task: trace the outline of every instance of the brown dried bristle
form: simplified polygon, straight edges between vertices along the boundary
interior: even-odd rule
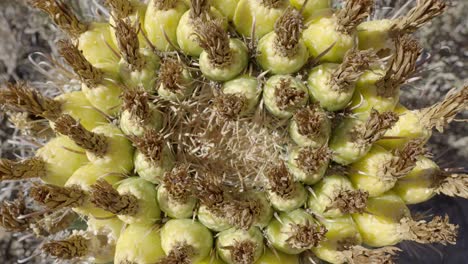
[[[95,184],[91,185],[90,194],[90,201],[97,207],[117,215],[126,215],[130,216],[134,215],[138,212],[139,206],[137,197],[131,194],[125,194],[121,195],[106,181],[100,178]]]
[[[151,120],[152,112],[150,107],[149,98],[149,94],[142,89],[134,90],[126,89],[122,94],[122,108],[130,113],[131,117],[135,119],[140,123],[144,125]]]
[[[310,174],[315,173],[330,159],[332,153],[328,147],[325,145],[318,148],[310,147],[305,147],[300,149],[298,155],[296,159],[297,163],[301,169]]]
[[[83,204],[85,200],[86,195],[82,189],[78,186],[64,187],[48,184],[43,185],[34,185],[30,190],[30,197],[32,198],[37,202],[49,209],[54,210],[65,208],[70,208],[79,206]]]
[[[443,132],[444,127],[448,125],[455,117],[459,112],[463,111],[468,109],[468,85],[466,85],[460,90],[453,89],[449,91],[443,101],[437,103],[430,107],[420,110],[421,124],[422,124],[429,129],[436,128],[438,131]]]
[[[145,61],[140,52],[140,48],[137,30],[132,24],[131,20],[127,18],[128,19],[119,19],[116,21],[115,32],[116,37],[118,46],[122,57],[125,61],[131,71],[141,71],[145,65]]]
[[[284,0],[261,0],[261,2],[264,6],[272,9],[277,8],[278,8],[282,5],[286,3],[285,2]]]
[[[184,242],[185,243],[179,243],[173,246],[172,250],[171,250],[167,256],[160,260],[155,263],[158,264],[192,264],[192,257],[196,254],[195,249],[191,246]]]
[[[155,6],[157,10],[169,10],[176,7],[177,3],[177,1],[171,0],[155,0],[154,3]]]
[[[391,111],[380,113],[374,109],[372,109],[369,117],[364,126],[364,128],[361,128],[354,134],[362,140],[364,144],[372,144],[381,139],[388,129],[389,129],[399,120],[399,116],[395,113]]]
[[[291,235],[286,241],[287,244],[293,248],[298,249],[309,249],[313,247],[316,247],[319,243],[325,239],[325,235],[328,231],[323,225],[319,225],[309,222],[305,224],[290,224],[291,231]]]
[[[291,79],[285,78],[281,78],[279,82],[275,88],[274,94],[276,99],[276,104],[280,110],[286,110],[290,108],[294,108],[298,104],[303,101],[303,100],[307,95],[305,91],[298,89],[293,88],[291,83]]]
[[[66,212],[60,211],[53,212],[50,214],[46,214],[40,218],[35,218],[34,223],[31,223],[30,228],[35,235],[45,237],[58,233],[70,227],[73,222],[77,220],[77,215],[71,210],[64,211]]]
[[[370,68],[371,64],[377,61],[378,57],[373,50],[365,50],[361,51],[356,49],[350,49],[346,54],[343,63],[341,63],[337,69],[333,71],[330,78],[329,83],[332,89],[336,91],[346,91],[353,87],[355,83],[364,72]]]
[[[25,112],[21,112],[9,111],[8,114],[10,122],[19,130],[20,130],[22,135],[23,135],[40,139],[47,139],[54,136],[54,134],[47,119],[37,117],[29,113]]]
[[[439,194],[443,194],[452,197],[460,197],[468,200],[468,174],[452,174],[445,172],[441,172],[436,177],[434,184],[435,192]]]
[[[235,241],[233,245],[229,246],[223,247],[223,249],[229,250],[231,255],[231,259],[232,263],[239,264],[251,264],[255,262],[255,253],[257,246],[253,241],[247,240],[243,240],[245,241]]]
[[[419,139],[409,141],[402,149],[397,149],[393,151],[393,157],[390,162],[384,165],[384,179],[389,179],[387,180],[393,181],[406,175],[417,166],[415,165],[420,158],[428,152],[424,147],[424,141]]]
[[[75,38],[77,38],[83,33],[87,31],[88,27],[87,25],[79,21],[79,20],[73,12],[70,7],[61,0],[30,0],[30,3],[35,7],[47,13],[56,24],[63,30]]]
[[[209,61],[214,67],[221,68],[225,67],[230,65],[232,61],[232,54],[229,43],[229,36],[227,31],[223,29],[221,20],[217,19],[215,20],[210,20],[204,21],[198,20],[196,24],[194,25],[198,43],[203,49],[207,53]]]
[[[196,25],[197,23],[197,19],[201,19],[203,20],[207,18],[208,12],[210,8],[210,1],[208,0],[190,0],[191,5],[190,6],[190,17],[192,18],[192,22]]]
[[[308,106],[300,109],[295,113],[293,118],[297,124],[298,130],[301,135],[314,137],[320,135],[322,126],[328,118],[324,112],[320,111],[320,106],[317,104],[312,104]]]
[[[183,204],[187,202],[189,198],[192,194],[193,186],[194,183],[192,178],[188,172],[188,166],[180,165],[173,168],[170,172],[166,172],[164,176],[163,181],[164,186],[167,190],[171,198],[172,199]]]
[[[42,159],[37,157],[27,159],[18,161],[14,161],[6,159],[0,159],[0,181],[9,180],[21,180],[33,178],[44,178],[47,174],[46,163]]]
[[[280,162],[276,165],[272,165],[266,170],[265,175],[267,177],[269,185],[269,190],[273,192],[279,196],[286,199],[294,197],[296,190],[296,186],[294,181],[294,177],[289,172],[284,162]]]
[[[26,208],[25,202],[23,197],[19,197],[13,201],[7,201],[5,200],[1,202],[0,207],[0,226],[10,232],[23,232],[29,229],[30,222],[28,218],[23,219],[19,219],[20,216],[24,215],[29,213]]]
[[[47,254],[56,258],[64,260],[69,260],[86,256],[88,252],[89,242],[86,238],[81,235],[72,235],[66,239],[62,240],[53,241],[45,243],[42,247],[42,250]]]
[[[359,190],[355,190],[339,189],[334,197],[333,196],[332,204],[325,209],[325,211],[332,209],[339,209],[343,214],[347,214],[362,213],[365,211],[368,197],[369,197],[369,193],[365,191]]]
[[[446,7],[445,1],[441,0],[421,0],[417,1],[417,5],[410,10],[407,15],[397,19],[396,21],[390,30],[391,35],[395,36],[414,33],[418,29],[431,20],[435,17],[443,13]]]
[[[408,35],[404,35],[402,36],[398,36],[395,40],[395,52],[389,67],[384,77],[376,83],[379,95],[385,97],[393,97],[403,83],[415,72],[417,60],[422,51],[422,49],[417,40]]]
[[[184,67],[183,63],[178,60],[170,58],[166,58],[161,65],[159,73],[159,83],[164,86],[164,88],[174,93],[182,93],[185,88],[182,82]]]
[[[275,47],[282,55],[287,57],[291,57],[297,54],[297,50],[302,31],[304,27],[302,14],[299,11],[292,7],[288,7],[281,17],[276,21],[274,27],[274,31],[276,35],[275,43]]]
[[[95,67],[86,59],[81,51],[73,44],[67,40],[59,40],[57,45],[59,52],[68,64],[72,67],[74,71],[86,85],[90,88],[94,88],[103,81],[103,72]]]
[[[338,25],[337,30],[345,34],[350,34],[354,31],[356,27],[368,17],[372,10],[374,2],[373,0],[347,0],[343,8],[337,12],[336,16],[338,20]]]
[[[372,249],[368,248],[359,245],[355,245],[349,250],[341,253],[344,255],[344,262],[351,264],[361,264],[365,263],[374,264],[397,264],[394,260],[394,256],[401,250],[399,248],[390,246]]]
[[[132,6],[132,2],[128,0],[105,0],[106,4],[111,8],[112,14],[116,19],[121,19],[126,18],[135,12],[135,8]]]
[[[448,244],[455,244],[459,228],[459,225],[450,224],[448,214],[443,217],[439,216],[435,216],[432,220],[428,222],[424,220],[419,221],[415,221],[409,218],[403,218],[400,222],[401,233],[407,241],[408,240],[423,244],[438,243],[445,245]]]
[[[158,164],[161,159],[164,146],[164,141],[160,133],[155,129],[147,129],[141,137],[132,137],[133,144],[142,154],[154,164]]]
[[[86,150],[92,153],[98,157],[103,157],[107,152],[108,148],[107,137],[103,135],[91,132],[85,129],[81,124],[68,114],[64,114],[56,120],[55,125],[55,129],[57,132],[67,136],[73,140],[77,145]]]
[[[226,119],[233,119],[238,118],[245,104],[246,100],[245,96],[241,95],[233,94],[222,94],[214,98],[214,106],[221,117],[225,118]]]
[[[19,111],[26,112],[33,115],[43,117],[53,121],[60,116],[62,105],[59,101],[46,97],[28,84],[24,82],[17,83],[7,83],[4,89],[0,89],[0,103],[1,105],[14,111]]]

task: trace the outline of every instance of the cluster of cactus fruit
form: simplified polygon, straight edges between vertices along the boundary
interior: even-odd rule
[[[111,20],[105,23],[84,22],[61,0],[30,0],[33,6],[47,13],[70,38],[56,43],[62,60],[54,60],[55,66],[81,86],[51,99],[27,82],[6,83],[0,91],[0,103],[25,137],[42,145],[32,157],[19,160],[1,159],[0,179],[4,181],[31,181],[29,187],[15,201],[2,201],[0,208],[0,225],[11,232],[32,232],[45,239],[40,248],[42,253],[57,259],[122,264],[182,264],[186,263],[287,264],[321,260],[331,263],[391,263],[399,250],[395,245],[406,239],[420,243],[455,243],[458,227],[450,223],[447,216],[425,220],[413,218],[406,204],[422,203],[437,194],[468,198],[468,177],[464,173],[438,167],[424,146],[434,129],[441,130],[468,106],[468,87],[451,90],[442,101],[424,109],[410,110],[399,104],[400,87],[418,71],[421,48],[411,34],[424,24],[443,12],[445,5],[441,0],[419,0],[409,12],[394,19],[368,20],[374,4],[372,0],[347,0],[335,11],[326,0],[150,0],[148,4],[135,0],[106,0]],[[86,221],[87,227],[81,230],[69,228],[77,217]]]

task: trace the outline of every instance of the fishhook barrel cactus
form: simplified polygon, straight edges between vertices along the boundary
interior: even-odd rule
[[[31,5],[45,12],[68,37],[56,43],[61,58],[49,58],[57,77],[62,79],[62,94],[51,98],[29,82],[2,83],[0,103],[24,137],[41,145],[33,156],[15,160],[0,159],[0,180],[28,183],[25,191],[15,201],[2,201],[0,205],[0,225],[10,232],[32,232],[43,239],[40,249],[44,256],[62,260],[123,264],[200,264],[217,263],[240,264],[294,264],[321,260],[331,263],[394,263],[393,257],[401,250],[395,246],[406,239],[420,243],[456,244],[458,226],[450,223],[448,217],[437,216],[427,221],[412,217],[407,205],[424,202],[438,194],[468,198],[468,175],[438,167],[425,147],[434,127],[440,131],[468,106],[468,86],[450,91],[442,101],[424,109],[408,110],[398,102],[402,87],[418,70],[421,47],[411,34],[445,10],[444,0],[419,0],[409,12],[393,19],[369,20],[374,6],[373,0],[346,0],[335,10],[327,0],[152,0],[147,3],[131,0],[105,0],[110,15],[107,22],[84,21],[62,0],[30,0]],[[86,228],[76,229],[71,227],[75,218],[86,222]]]

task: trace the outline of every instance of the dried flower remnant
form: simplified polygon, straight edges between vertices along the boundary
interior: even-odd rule
[[[406,175],[412,170],[416,167],[416,163],[422,155],[426,155],[427,151],[423,146],[423,141],[419,140],[412,140],[405,145],[401,150],[398,149],[393,151],[393,157],[389,163],[384,165],[381,178],[393,181]]]
[[[163,62],[159,71],[159,83],[164,86],[164,88],[174,93],[183,93],[185,83],[184,85],[183,80],[182,82],[184,68],[183,63],[179,61],[171,58],[166,58]]]
[[[435,17],[443,13],[446,7],[446,3],[442,0],[421,0],[417,2],[416,6],[409,11],[406,15],[402,17],[397,19],[390,29],[390,34],[395,37],[400,35],[413,33],[422,26],[431,20]]]
[[[353,32],[357,26],[367,18],[371,12],[374,2],[373,0],[347,0],[344,7],[338,11],[337,15],[338,21],[338,25],[337,30],[346,34],[349,34]]]
[[[8,231],[15,232],[23,232],[29,229],[30,223],[28,218],[23,219],[19,217],[28,213],[25,202],[23,197],[19,197],[13,201],[2,201],[0,205],[0,226]]]
[[[61,187],[49,184],[44,185],[37,185],[33,186],[30,190],[30,196],[37,202],[44,206],[48,209],[52,210],[56,210],[64,208],[68,208],[77,207],[83,204],[86,198],[86,195],[82,189],[77,186],[65,187]]]
[[[181,165],[172,169],[172,171],[165,173],[163,180],[164,185],[170,195],[172,199],[181,203],[186,203],[193,192],[193,186],[194,182],[192,178],[188,172],[188,166]]]
[[[448,92],[448,93],[442,102],[437,103],[432,106],[421,110],[421,123],[428,129],[436,128],[438,131],[443,132],[443,128],[453,120],[458,113],[464,110],[468,109],[468,85],[465,85],[462,89],[458,90],[458,91],[454,89]]]
[[[88,252],[89,248],[89,240],[83,236],[78,234],[75,234],[63,240],[52,241],[45,243],[42,247],[45,253],[56,258],[64,260],[70,260],[86,256]]]
[[[224,94],[217,96],[214,100],[214,106],[219,114],[224,118],[227,119],[233,119],[239,116],[244,106],[246,100],[245,96],[233,94]]]
[[[289,7],[280,18],[276,21],[275,25],[274,30],[276,34],[276,43],[275,47],[282,55],[287,57],[295,55],[297,51],[298,46],[302,31],[304,27],[302,14],[297,10],[291,7]]]
[[[214,67],[221,68],[229,66],[233,60],[233,54],[231,51],[229,40],[229,36],[227,32],[223,29],[221,20],[210,20],[203,22],[199,21],[199,23],[195,24],[195,30],[198,42],[200,46],[207,52],[209,61]]]
[[[59,52],[68,64],[72,67],[74,71],[87,86],[91,88],[95,87],[103,81],[103,72],[99,69],[96,68],[84,57],[83,52],[78,49],[78,47],[71,42],[67,40],[60,40],[57,44]]]
[[[145,65],[145,61],[140,52],[140,48],[137,29],[131,25],[130,19],[119,19],[116,21],[115,32],[118,46],[122,57],[132,72],[133,71],[141,71]]]
[[[377,110],[372,109],[369,117],[367,121],[362,127],[360,126],[356,127],[353,132],[355,142],[362,142],[363,144],[370,145],[374,143],[383,137],[386,131],[390,128],[397,122],[399,118],[397,114],[393,112],[385,112],[380,114]]]
[[[254,263],[255,259],[255,252],[257,245],[252,241],[247,240],[245,241],[236,241],[233,245],[226,247],[222,248],[228,250],[231,252],[231,256],[233,263],[238,264],[249,264]]]
[[[197,19],[204,19],[208,18],[208,12],[210,7],[209,0],[190,0],[191,5],[190,6],[190,16],[193,22],[196,22]]]
[[[88,30],[88,26],[79,20],[76,15],[72,12],[71,8],[61,0],[30,0],[30,3],[35,7],[47,13],[56,24],[63,30],[73,37],[77,37]]]
[[[155,3],[154,4],[158,10],[169,10],[175,7],[177,3],[177,1],[169,0],[157,0],[153,2]]]
[[[9,180],[21,180],[33,178],[41,178],[47,176],[46,163],[40,158],[35,157],[27,159],[18,161],[14,161],[6,159],[0,159],[0,181]]]
[[[282,78],[279,82],[275,89],[274,94],[276,98],[276,102],[280,110],[286,110],[290,108],[294,108],[295,107],[302,102],[307,95],[305,91],[297,89],[291,88],[291,79]]]
[[[122,109],[129,111],[130,115],[134,118],[138,119],[139,122],[145,123],[149,121],[151,117],[152,113],[149,102],[149,94],[142,90],[125,90],[122,95]]]
[[[351,88],[363,73],[370,68],[371,64],[375,62],[378,58],[375,52],[371,50],[360,51],[356,49],[352,49],[347,52],[343,61],[336,70],[334,70],[329,81],[329,84],[333,90],[339,91],[343,90],[345,91]]]
[[[432,220],[428,222],[424,220],[418,221],[413,220],[409,218],[403,218],[400,222],[400,232],[403,237],[407,240],[415,241],[415,242],[424,244],[435,243],[440,243],[444,245],[449,244],[456,244],[456,238],[458,234],[459,226],[450,223],[448,215],[443,216],[445,217],[435,216]]]
[[[369,197],[369,193],[365,191],[359,190],[354,190],[340,189],[336,194],[333,199],[331,204],[324,210],[327,211],[333,209],[339,209],[343,214],[347,214],[362,213],[365,211],[368,197]]]
[[[96,207],[101,208],[114,214],[121,215],[135,215],[138,211],[138,200],[134,195],[130,194],[126,194],[122,195],[117,192],[107,181],[101,179],[91,186],[90,196],[90,200]]]
[[[316,247],[319,243],[325,239],[325,234],[327,233],[327,229],[323,225],[319,225],[311,222],[307,222],[306,224],[290,224],[291,229],[291,233],[292,233],[286,241],[287,244],[296,249],[308,249],[312,247]]]
[[[265,174],[268,180],[269,186],[269,190],[284,198],[292,198],[296,191],[296,186],[294,183],[294,179],[283,162],[281,162],[277,165],[274,165],[267,170]]]
[[[70,115],[64,114],[56,120],[55,126],[55,130],[60,133],[69,137],[79,146],[86,150],[91,152],[99,157],[103,157],[106,153],[108,149],[107,139],[106,136],[92,132],[87,130],[78,122],[72,117]]]
[[[459,197],[463,198],[468,199],[468,174],[456,173],[452,174],[447,172],[440,172],[436,177],[436,179],[432,187],[435,187],[435,192],[439,194],[443,194],[452,197]]]
[[[323,124],[328,118],[325,113],[319,110],[320,105],[316,104],[311,105],[300,109],[295,113],[294,118],[298,126],[298,130],[301,135],[315,137],[313,136],[318,136],[321,132],[321,128]]]
[[[407,35],[404,35],[395,39],[395,46],[396,50],[389,67],[384,77],[376,83],[379,95],[385,97],[394,97],[400,86],[415,72],[416,66],[416,62],[422,50],[418,42],[418,41]]]
[[[326,146],[319,147],[321,148],[306,147],[300,150],[297,158],[296,159],[298,164],[300,168],[309,173],[313,173],[322,167],[324,163],[328,162],[332,154],[331,150]]]
[[[281,6],[282,4],[283,6],[284,0],[261,0],[261,2],[265,7],[272,8],[277,8]]]
[[[371,249],[358,245],[356,245],[351,247],[351,248],[340,253],[344,261],[351,264],[369,263],[390,264],[396,264],[393,257],[402,250],[398,248],[390,246],[386,247]]]
[[[43,95],[28,84],[24,82],[20,82],[15,84],[11,83],[7,83],[4,89],[0,90],[0,104],[14,111],[22,111],[37,116],[43,117],[52,120],[54,120],[59,117],[62,111],[61,108],[61,103]]]
[[[111,9],[114,16],[118,19],[122,19],[127,17],[134,13],[134,8],[132,5],[131,1],[127,0],[105,0],[105,2]]]
[[[195,254],[195,249],[191,246],[185,243],[180,243],[176,245],[175,245],[168,255],[162,259],[157,262],[156,264],[191,264],[192,262],[192,258]]]
[[[164,145],[164,141],[160,133],[155,129],[149,129],[144,132],[143,136],[139,137],[134,137],[132,140],[135,147],[148,159],[152,162],[156,164],[160,161],[162,156]]]

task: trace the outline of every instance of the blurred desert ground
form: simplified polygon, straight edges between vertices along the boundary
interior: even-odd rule
[[[405,106],[416,108],[427,106],[437,101],[451,88],[460,87],[468,82],[468,0],[448,1],[450,7],[444,15],[436,19],[417,34],[425,50],[424,57],[429,58],[428,62],[423,65],[413,81],[404,88],[402,94],[402,101]],[[62,36],[43,14],[28,7],[27,0],[0,0],[0,83],[10,80],[46,81],[46,77],[37,71],[27,59],[32,52],[54,53],[53,43]],[[454,246],[419,246],[412,243],[401,244],[406,253],[400,255],[398,263],[426,264],[461,264],[468,263],[468,201],[443,197],[437,197],[426,203],[412,208],[414,212],[420,212],[427,215],[448,213],[454,222],[461,226],[458,244]],[[466,123],[454,122],[447,129],[443,135],[435,133],[430,143],[430,148],[441,167],[468,167],[468,127]],[[0,262],[6,264],[15,263],[19,260],[32,255],[39,244],[34,238],[8,234],[0,231]],[[15,131],[8,126],[4,116],[0,112],[0,156],[4,158],[22,154],[16,146],[12,146],[9,141]],[[376,0],[379,12],[374,15],[378,18],[391,17],[397,9],[407,2],[402,0]],[[69,0],[85,19],[90,19],[90,9],[97,0]],[[15,194],[15,186],[0,183],[0,199],[11,199]],[[37,256],[26,263],[51,263],[51,261]],[[459,119],[468,119],[468,113],[464,113]]]

